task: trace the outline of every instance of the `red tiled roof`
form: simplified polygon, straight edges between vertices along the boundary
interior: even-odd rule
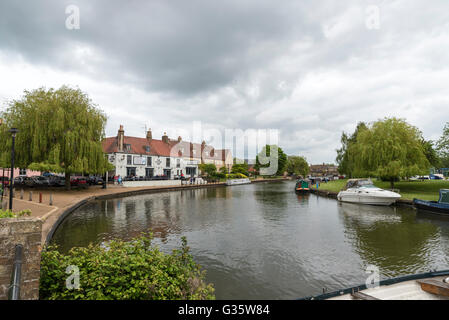
[[[130,150],[126,150],[126,147],[124,146],[124,152],[127,153],[147,155],[166,156],[175,156],[190,157],[200,159],[201,157],[201,144],[188,142],[187,141],[169,140],[169,145],[161,140],[153,139],[150,141],[146,138],[124,136],[124,145],[130,145]],[[227,149],[223,150],[219,150],[215,149],[211,146],[206,145],[204,149],[207,153],[204,154],[204,158],[215,160],[225,160],[227,153],[231,151]],[[102,142],[102,148],[105,153],[113,153],[118,151],[117,137],[107,137]],[[150,146],[150,151],[146,152],[146,146]],[[213,149],[213,155],[210,154]]]

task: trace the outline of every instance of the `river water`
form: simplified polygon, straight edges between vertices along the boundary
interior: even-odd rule
[[[324,288],[330,291],[365,283],[367,266],[373,265],[380,269],[381,279],[426,271],[449,269],[449,217],[417,212],[411,208],[381,207],[339,203],[335,200],[312,195],[298,195],[293,192],[294,182],[278,182],[214,188],[196,189],[143,195],[91,202],[78,209],[63,222],[54,235],[53,242],[59,245],[61,251],[66,251],[75,246],[85,246],[89,243],[100,243],[114,238],[131,239],[144,231],[153,230],[155,241],[166,252],[179,247],[181,236],[186,236],[194,258],[207,272],[207,281],[214,283],[217,299],[294,299],[322,293]]]

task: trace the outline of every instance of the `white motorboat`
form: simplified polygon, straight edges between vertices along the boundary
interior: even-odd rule
[[[337,196],[337,200],[344,202],[357,203],[375,205],[385,205],[387,206],[392,204],[402,196],[397,193],[379,188],[373,185],[372,181],[369,179],[349,179],[345,188],[345,189],[339,192]]]
[[[249,184],[251,183],[250,179],[246,178],[242,178],[244,179],[231,179],[226,181],[226,185],[230,186],[234,185]]]

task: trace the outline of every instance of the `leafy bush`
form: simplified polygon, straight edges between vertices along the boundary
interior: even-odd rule
[[[239,173],[234,173],[236,174],[228,174],[227,173],[226,178],[231,179],[240,179],[247,178],[247,176],[243,174]]]
[[[16,218],[24,216],[30,216],[31,214],[31,210],[27,209],[18,212],[14,212],[9,209],[5,210],[0,209],[0,218]]]
[[[185,237],[182,238],[182,246],[180,250],[173,250],[172,254],[165,254],[151,244],[152,234],[144,234],[129,242],[118,240],[114,240],[108,243],[107,248],[97,245],[90,245],[86,248],[72,248],[67,255],[59,253],[56,247],[49,247],[42,251],[40,289],[40,298],[54,300],[61,299],[104,300],[175,299],[214,299],[214,289],[212,285],[204,282],[205,274],[195,262],[190,254]],[[79,272],[80,288],[69,290],[66,286],[66,279],[71,275],[66,273],[66,268],[71,265],[78,266]]]
[[[220,179],[226,178],[226,174],[221,172],[216,172],[210,176],[213,178]]]

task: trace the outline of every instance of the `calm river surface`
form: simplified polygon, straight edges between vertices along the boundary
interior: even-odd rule
[[[194,258],[207,272],[207,280],[215,285],[217,299],[294,299],[322,293],[323,288],[332,291],[366,282],[366,265],[375,265],[379,267],[382,279],[402,275],[433,270],[449,269],[449,218],[436,215],[421,213],[409,208],[376,207],[351,204],[339,204],[336,200],[310,195],[297,195],[293,192],[294,182],[279,182],[150,194],[88,203],[69,216],[58,229],[53,238],[63,252],[75,246],[85,246],[89,243],[100,243],[116,237],[130,239],[149,229],[153,230],[156,243],[165,251],[180,247],[180,236],[186,236]]]

